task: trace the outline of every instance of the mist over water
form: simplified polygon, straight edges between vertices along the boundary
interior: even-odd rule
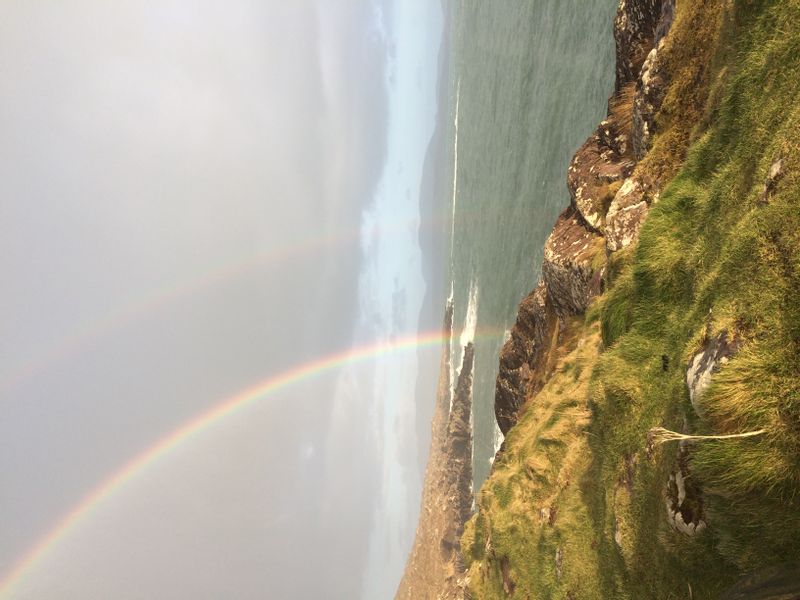
[[[179,427],[230,397],[297,367],[361,345],[416,333],[422,268],[418,245],[420,168],[434,118],[433,90],[442,16],[438,5],[361,0],[338,5],[314,0],[278,2],[183,0],[64,3],[46,0],[38,3],[4,3],[0,9],[0,128],[0,273],[6,283],[0,302],[0,594],[4,599],[164,598],[357,598],[398,578],[415,519],[416,455],[398,449],[415,446],[413,394],[390,399],[383,392],[396,376],[414,383],[417,356],[410,349],[391,357],[398,374],[376,359],[318,375],[282,390],[221,421],[129,478],[63,537],[53,541],[8,590],[5,577],[92,490]],[[364,244],[367,229],[377,245]]]

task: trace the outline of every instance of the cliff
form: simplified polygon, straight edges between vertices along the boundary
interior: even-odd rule
[[[471,515],[473,502],[472,483],[472,433],[471,422],[474,345],[470,342],[463,350],[463,358],[451,405],[450,392],[450,379],[449,344],[444,344],[440,365],[440,376],[431,434],[429,457],[423,485],[422,506],[414,543],[395,597],[399,599],[423,600],[463,598],[463,562],[460,549],[460,541],[464,525]],[[447,337],[452,336],[453,305],[449,303],[446,309],[444,328]]]
[[[449,227],[436,218],[439,200],[447,196],[446,177],[436,177],[449,164],[447,135],[450,119],[449,93],[450,77],[449,59],[451,50],[450,29],[450,10],[447,1],[442,0],[444,27],[437,60],[438,68],[435,126],[424,157],[419,195],[419,207],[420,223],[418,229],[419,246],[425,259],[422,263],[422,274],[425,285],[425,291],[419,313],[418,327],[422,332],[436,329],[441,318],[441,306],[449,291],[444,270],[449,250],[448,243]],[[416,425],[418,444],[417,452],[420,472],[424,472],[430,443],[430,426],[432,421],[434,403],[430,403],[430,390],[438,376],[436,362],[427,360],[425,348],[418,352],[418,374],[415,389],[416,405]]]
[[[520,306],[518,317],[500,357],[495,400],[496,421],[507,436],[477,500],[477,514],[467,523],[461,543],[469,592],[476,598],[800,598],[796,563],[800,563],[800,191],[796,167],[800,158],[800,3],[796,0],[620,0],[613,31],[616,45],[616,81],[606,117],[575,154],[566,174],[570,201],[546,242],[540,281]]]

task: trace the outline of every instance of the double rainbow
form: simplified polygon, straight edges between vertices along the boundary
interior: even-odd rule
[[[90,517],[93,510],[106,501],[149,467],[178,447],[189,442],[217,423],[242,411],[254,404],[291,385],[343,366],[376,358],[399,351],[439,345],[449,342],[449,336],[445,336],[440,329],[387,342],[375,343],[326,356],[301,365],[269,378],[225,400],[181,426],[127,463],[90,492],[43,537],[16,562],[0,582],[0,598],[8,597],[25,576],[33,571],[37,564],[55,548],[59,542]],[[503,332],[481,331],[480,337],[499,337]]]

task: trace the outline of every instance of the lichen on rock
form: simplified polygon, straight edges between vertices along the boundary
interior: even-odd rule
[[[653,45],[657,27],[662,13],[662,0],[620,0],[614,24],[614,35],[616,47],[616,90],[620,91],[625,84],[635,79],[639,73],[642,63]]]
[[[636,178],[627,178],[612,201],[606,216],[606,228],[605,232],[607,248],[612,252],[625,248],[634,242],[638,237],[639,231],[646,217],[649,207],[648,196],[644,185]]]
[[[666,509],[668,522],[676,531],[691,537],[698,535],[707,528],[707,518],[705,514],[702,489],[690,474],[687,446],[679,446],[679,452],[678,463],[674,471],[670,474],[665,496]]]
[[[495,418],[504,436],[517,420],[519,411],[529,393],[534,393],[540,386],[541,366],[545,362],[539,359],[547,350],[546,340],[550,339],[557,330],[559,320],[551,303],[548,299],[547,290],[543,282],[521,302],[516,321],[506,342],[500,352],[498,376],[496,380],[495,403]],[[536,371],[536,366],[540,366],[539,372]]]
[[[693,355],[686,370],[685,378],[690,400],[693,408],[698,415],[704,415],[703,396],[711,382],[712,374],[728,361],[739,350],[740,341],[734,336],[730,336],[726,330],[705,341],[702,349]]]
[[[552,232],[545,244],[542,268],[542,277],[550,299],[557,313],[562,317],[584,312],[592,298],[601,292],[604,267],[595,268],[595,260],[602,247],[602,237],[586,228],[578,217],[574,209],[570,206],[560,215]]]

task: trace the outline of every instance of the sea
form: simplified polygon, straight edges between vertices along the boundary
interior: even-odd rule
[[[613,21],[617,0],[505,0],[501,2],[455,0],[445,4],[448,50],[446,70],[447,106],[444,165],[438,174],[447,184],[440,187],[449,205],[449,252],[443,251],[455,315],[451,359],[453,377],[459,372],[464,344],[475,341],[475,360],[473,385],[474,487],[477,491],[488,474],[502,437],[495,420],[493,406],[499,352],[515,320],[518,304],[538,284],[544,244],[558,215],[570,203],[565,178],[571,156],[606,115],[607,99],[613,91],[614,65]]]

